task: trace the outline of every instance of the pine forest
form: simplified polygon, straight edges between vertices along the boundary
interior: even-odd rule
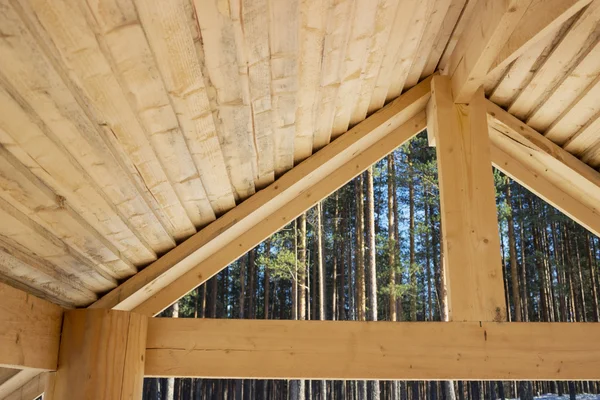
[[[388,321],[447,321],[444,276],[441,272],[440,217],[435,148],[428,147],[426,133],[422,133],[354,179],[162,313],[160,317]],[[599,274],[600,240],[500,172],[494,170],[505,289],[510,321],[599,321]],[[574,397],[579,393],[600,393],[600,382],[473,382],[247,380],[179,379],[145,379],[144,400],[248,399],[318,399],[467,400],[517,398],[530,399],[545,392]],[[399,339],[398,346],[411,345]]]

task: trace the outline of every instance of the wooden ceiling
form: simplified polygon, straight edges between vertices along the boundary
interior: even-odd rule
[[[447,66],[455,46],[472,17],[475,0],[167,0],[0,0],[0,280],[66,307],[87,306],[169,250],[253,194],[427,76]],[[600,103],[596,100],[600,91],[600,0],[595,1],[550,33],[509,66],[495,68],[485,85],[488,98],[594,167],[600,166]]]

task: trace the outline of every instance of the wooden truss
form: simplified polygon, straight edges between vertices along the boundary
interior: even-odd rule
[[[591,1],[481,0],[475,3],[477,17],[457,44],[446,70],[425,80],[364,121],[118,287],[85,310],[67,310],[0,284],[0,366],[23,369],[0,387],[0,398],[30,400],[44,391],[46,399],[61,400],[70,398],[109,399],[141,398],[142,376],[183,376],[233,378],[384,379],[573,379],[600,380],[600,323],[507,323],[493,185],[492,164],[599,236],[600,219],[596,205],[600,203],[600,179],[598,173],[485,98],[480,87],[487,74],[505,66]],[[451,322],[425,323],[157,319],[153,317],[219,271],[427,127],[438,156],[444,252]]]

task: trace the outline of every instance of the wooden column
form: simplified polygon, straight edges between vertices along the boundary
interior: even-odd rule
[[[53,391],[50,397],[53,400],[79,399],[84,400],[109,400],[142,399],[142,394],[148,317],[126,311],[94,310],[86,309],[65,312],[59,357],[59,366],[56,374]]]
[[[445,76],[435,76],[432,81],[432,95],[428,109],[428,129],[434,130],[438,165],[445,272],[447,278],[449,315],[451,321],[506,321],[506,311],[494,184],[491,160],[485,98],[482,89],[478,90],[469,104],[454,104],[450,79]]]

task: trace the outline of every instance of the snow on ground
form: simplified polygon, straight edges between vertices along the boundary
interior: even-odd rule
[[[569,396],[568,394],[561,396],[556,395],[558,394],[545,394],[543,395],[534,397],[534,399],[539,400],[569,400]],[[577,400],[600,400],[600,394],[578,394],[576,397]]]

